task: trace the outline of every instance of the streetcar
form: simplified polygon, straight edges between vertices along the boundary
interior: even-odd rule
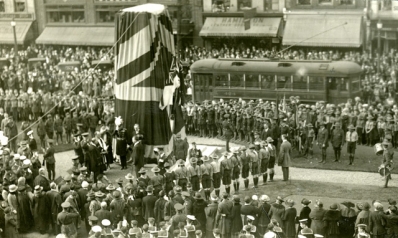
[[[325,101],[329,103],[339,103],[346,102],[348,98],[352,98],[360,95],[361,89],[361,81],[362,69],[357,63],[346,61],[305,61],[262,59],[204,59],[194,62],[190,67],[193,91],[193,100],[198,101],[218,99],[236,99],[241,98],[245,100],[255,99],[274,100],[285,97],[295,96],[299,96],[301,102],[314,103],[317,101]]]

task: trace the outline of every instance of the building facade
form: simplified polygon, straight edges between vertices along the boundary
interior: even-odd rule
[[[14,29],[15,33],[17,44],[26,44],[33,40],[34,40],[34,34],[37,28],[35,22],[36,18],[35,9],[35,0],[0,0],[0,44],[11,45],[15,43],[14,36]]]

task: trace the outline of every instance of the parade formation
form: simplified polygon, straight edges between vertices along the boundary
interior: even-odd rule
[[[91,47],[41,46],[33,44],[19,51],[2,46],[0,54],[0,212],[0,237],[10,238],[40,234],[60,238],[90,237],[145,238],[159,237],[176,238],[283,238],[323,237],[332,238],[398,237],[398,208],[394,197],[385,201],[333,203],[326,208],[322,199],[312,200],[305,196],[295,200],[279,195],[280,189],[292,183],[294,159],[302,159],[326,169],[332,164],[344,164],[348,169],[357,166],[359,162],[356,152],[370,146],[373,153],[366,156],[381,162],[373,171],[380,174],[383,191],[393,190],[391,182],[394,165],[394,153],[398,145],[398,108],[396,102],[395,70],[398,60],[398,54],[393,50],[380,56],[383,62],[377,66],[371,54],[345,50],[325,51],[297,47],[278,51],[261,46],[215,44],[207,49],[190,45],[183,50],[175,48],[172,26],[166,7],[158,3],[124,9],[117,14],[115,22],[121,27],[117,28],[115,45],[111,48]],[[200,72],[206,67],[194,66],[195,62],[208,59],[211,64],[230,62],[235,66],[242,66],[247,62],[281,68],[279,73],[251,71],[237,77],[229,72]],[[62,167],[62,175],[58,174],[60,158],[56,151],[73,150],[70,168]],[[226,144],[210,153],[201,150],[199,140],[212,144],[216,140]],[[279,196],[271,200],[267,188],[273,184]],[[286,68],[294,69],[304,67],[287,77]],[[319,71],[328,69],[323,77],[318,77]],[[313,173],[321,175],[321,170],[313,168]],[[274,175],[278,173],[283,176],[280,182]],[[348,71],[337,78],[338,71]],[[216,95],[213,86],[224,96]],[[305,96],[302,100],[295,92]],[[152,54],[145,57],[145,50]],[[133,27],[124,21],[132,21]]]

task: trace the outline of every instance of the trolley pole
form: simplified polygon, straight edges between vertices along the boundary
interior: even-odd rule
[[[378,37],[378,57],[377,61],[378,59],[377,66],[377,74],[380,75],[381,57],[381,30],[383,26],[381,20],[380,22],[380,18],[377,23]]]
[[[177,9],[178,7],[177,16],[177,56],[178,62],[180,59],[180,52],[182,47],[181,44],[181,31],[182,13],[182,2],[183,1],[179,0],[177,2]]]

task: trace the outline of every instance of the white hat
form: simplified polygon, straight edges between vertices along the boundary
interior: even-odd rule
[[[276,234],[274,232],[270,231],[264,234],[264,238],[276,238]]]
[[[253,216],[249,215],[247,215],[247,219],[254,221],[255,219]]]
[[[314,234],[314,237],[320,237],[320,238],[325,236],[318,234]]]
[[[306,238],[306,236],[302,235],[298,235],[298,238]]]
[[[27,132],[27,134],[28,136],[33,134],[33,130],[31,130]]]
[[[27,159],[23,161],[23,164],[28,165],[32,164],[31,163],[31,160]]]
[[[102,228],[101,227],[97,225],[98,226],[93,226],[92,229],[93,232],[98,233],[96,232],[101,232],[102,230]]]
[[[8,137],[4,136],[2,137],[1,138],[1,144],[4,146],[8,145]]]
[[[110,226],[111,223],[110,222],[108,219],[103,219],[101,223],[103,226]]]
[[[270,200],[269,196],[265,195],[261,195],[260,200],[265,202],[269,202]]]
[[[19,159],[20,158],[20,154],[14,154],[14,159]]]
[[[253,195],[252,197],[252,201],[253,200],[257,201],[258,200],[258,196],[257,195]]]
[[[55,237],[58,238],[66,238],[65,234],[59,234]]]
[[[0,150],[0,155],[4,154],[3,153],[3,150]]]
[[[196,220],[195,216],[191,215],[187,215],[187,219],[192,220]]]
[[[23,155],[21,157],[20,155],[20,160],[26,160],[27,157]]]
[[[83,181],[82,184],[82,188],[87,188],[89,185],[87,181]]]

